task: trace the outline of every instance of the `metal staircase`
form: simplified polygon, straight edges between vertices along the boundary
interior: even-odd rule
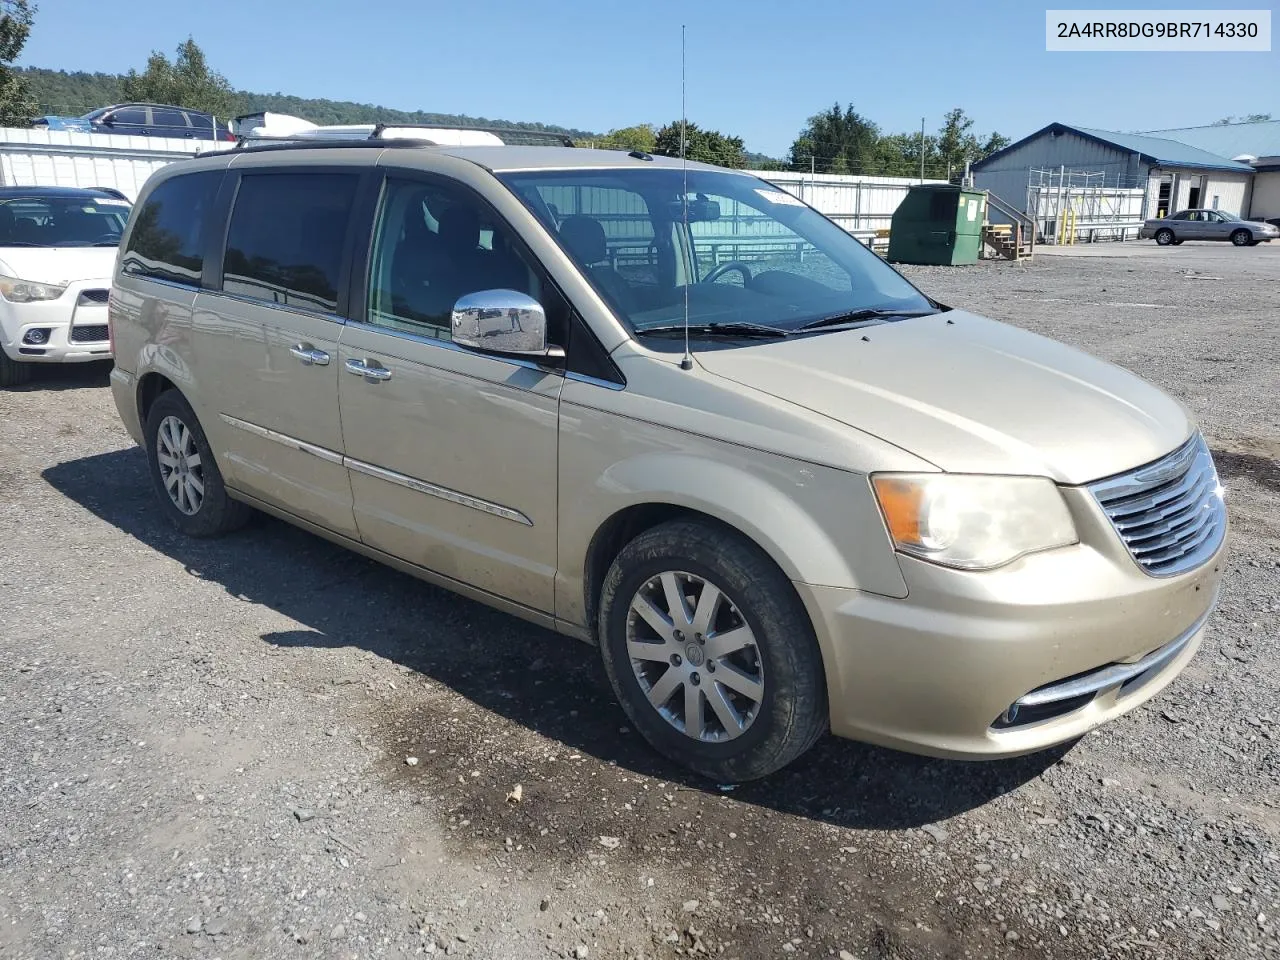
[[[1035,242],[1035,225],[1031,219],[989,191],[985,191],[988,211],[993,208],[1009,219],[1011,223],[984,223],[982,239],[985,246],[993,251],[996,258],[1019,261],[1032,258]]]

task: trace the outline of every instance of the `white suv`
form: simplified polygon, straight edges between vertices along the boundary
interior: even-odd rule
[[[129,202],[113,190],[48,187],[0,187],[0,387],[16,385],[29,379],[33,363],[85,361],[111,358],[107,315],[110,280],[119,241],[131,209]]]

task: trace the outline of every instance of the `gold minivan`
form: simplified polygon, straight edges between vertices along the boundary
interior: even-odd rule
[[[225,534],[258,508],[404,571],[596,646],[624,712],[657,750],[703,775],[727,782],[766,776],[801,755],[824,732],[929,755],[980,759],[1027,753],[1071,740],[1153,697],[1194,657],[1217,597],[1227,523],[1222,490],[1207,446],[1184,406],[1131,373],[1039,335],[936,302],[819,212],[753,174],[642,154],[526,145],[447,146],[375,135],[362,141],[261,144],[166,165],[143,188],[120,248],[110,299],[114,398],[127,429],[147,453],[161,511],[188,535]]]

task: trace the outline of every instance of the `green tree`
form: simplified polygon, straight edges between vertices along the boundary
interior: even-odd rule
[[[943,171],[955,177],[963,172],[966,165],[982,158],[1008,145],[1010,140],[995,131],[981,141],[972,131],[974,120],[968,117],[962,108],[956,107],[946,113],[937,137],[938,165]]]
[[[976,137],[970,131],[975,122],[966,115],[963,109],[956,107],[944,114],[944,122],[938,133],[938,149],[940,162],[950,168],[958,168],[963,169],[966,159],[972,159],[978,148]]]
[[[880,138],[879,129],[874,123],[857,113],[851,103],[843,109],[837,101],[831,108],[810,117],[805,127],[791,146],[788,159],[793,169],[839,174],[858,174],[872,172],[877,159],[877,145]]]
[[[1007,147],[1012,141],[1007,137],[997,132],[993,131],[982,144],[981,149],[981,155],[978,159],[982,158]]]
[[[15,70],[13,64],[21,52],[28,38],[34,18],[35,9],[28,0],[0,0],[0,126],[24,126],[30,123],[39,109],[31,95],[30,86],[24,74]]]
[[[688,159],[733,168],[743,168],[746,164],[743,139],[716,131],[702,129],[690,121],[685,128],[686,144],[686,155]],[[661,128],[656,135],[653,153],[674,157],[681,157],[681,121],[677,120]]]
[[[867,173],[877,175],[901,177],[919,177],[921,169],[921,135],[917,132],[884,135],[877,142],[874,162]],[[926,175],[931,178],[936,177],[939,168],[938,155],[938,139],[933,136],[926,136],[923,143]]]
[[[603,137],[589,141],[587,145],[600,149],[631,151],[636,150],[647,153],[653,153],[656,148],[656,131],[652,125],[646,123],[613,130]]]
[[[225,77],[209,68],[204,53],[190,36],[187,41],[179,45],[175,59],[172,63],[160,51],[154,51],[148,59],[146,70],[141,74],[131,70],[124,80],[123,93],[127,99],[175,105],[208,112],[216,116],[228,117],[237,109],[238,99]]]

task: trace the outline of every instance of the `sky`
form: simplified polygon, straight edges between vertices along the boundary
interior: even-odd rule
[[[398,108],[547,123],[600,132],[645,121],[660,125],[681,116],[681,25],[687,28],[687,108],[690,121],[744,138],[747,149],[782,157],[808,117],[836,102],[849,104],[888,132],[937,130],[947,109],[963,106],[980,134],[996,130],[1016,140],[1053,121],[1105,129],[1136,130],[1208,124],[1223,116],[1280,112],[1280,51],[1253,53],[1050,53],[1045,51],[1045,5],[1018,0],[977,0],[973,2],[814,0],[791,4],[758,0],[590,0],[470,0],[445,4],[426,0],[219,0],[130,0],[127,16],[103,0],[42,0],[20,64],[58,69],[112,72],[142,69],[151,50],[172,51],[190,34],[237,89],[367,102]],[[1267,8],[1270,3],[1201,0],[1191,8]],[[1164,9],[1172,4],[1129,0],[1111,7]]]

